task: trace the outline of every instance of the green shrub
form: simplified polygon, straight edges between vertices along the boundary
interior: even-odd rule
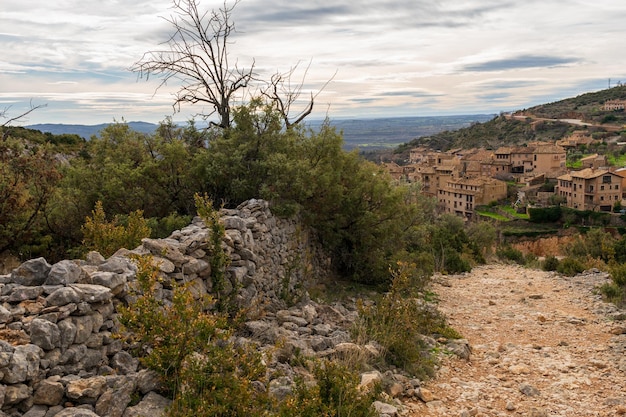
[[[421,377],[430,376],[434,371],[434,360],[426,350],[422,334],[444,333],[447,327],[445,319],[438,311],[429,307],[416,293],[411,285],[411,271],[415,266],[399,262],[397,270],[392,273],[393,278],[389,293],[384,294],[374,305],[359,305],[359,317],[353,329],[353,334],[357,340],[369,341],[374,340],[382,346],[382,366],[392,365],[403,369],[410,374]]]
[[[626,288],[626,263],[622,263],[611,267],[609,271],[611,276],[611,278],[615,285],[620,286],[618,287]]]
[[[316,417],[320,416],[335,417],[349,416],[356,417],[373,417],[377,416],[372,404],[380,393],[380,387],[375,387],[368,391],[360,391],[359,386],[359,375],[340,363],[323,360],[314,364],[313,374],[317,383],[309,384],[301,378],[297,380],[295,392],[283,402],[279,408],[279,417]]]
[[[139,210],[132,213],[124,218],[117,216],[113,221],[107,221],[102,202],[98,201],[92,213],[92,216],[85,219],[85,223],[82,228],[83,234],[83,246],[88,250],[93,250],[97,251],[105,257],[112,256],[119,248],[133,249],[141,243],[141,239],[150,236],[151,231],[143,217],[143,213]]]
[[[151,236],[153,238],[165,238],[170,236],[173,231],[182,229],[191,223],[192,217],[188,215],[180,215],[176,213],[172,213],[164,218],[158,218],[154,217],[147,219],[148,225],[152,231]]]
[[[202,219],[209,230],[209,249],[211,253],[210,261],[212,286],[213,290],[217,297],[217,309],[222,312],[229,311],[234,314],[234,309],[232,295],[237,291],[231,291],[231,296],[224,294],[225,285],[228,278],[226,276],[226,269],[230,262],[230,258],[225,252],[222,246],[223,238],[225,235],[225,228],[221,220],[219,212],[213,208],[213,202],[206,195],[202,196],[195,194],[194,198],[198,214]]]
[[[445,272],[452,274],[458,273],[467,272],[471,271],[471,265],[469,261],[460,254],[451,248],[446,248],[444,252],[445,259],[444,264],[444,268]]]
[[[614,283],[603,284],[600,288],[601,292],[608,301],[613,303],[620,307],[626,306],[626,287],[621,287]]]
[[[119,309],[119,320],[122,326],[118,336],[125,339],[135,351],[143,365],[159,374],[166,393],[173,399],[167,415],[171,417],[196,416],[238,416],[263,415],[270,404],[268,392],[253,389],[254,381],[264,382],[266,371],[261,354],[250,346],[235,346],[231,340],[232,332],[224,315],[207,312],[212,300],[208,297],[196,299],[186,285],[174,285],[171,302],[158,298],[160,284],[158,271],[150,257],[137,257],[137,287],[134,295],[136,299],[127,306]]]
[[[585,267],[581,262],[576,259],[568,257],[561,260],[558,265],[556,270],[560,273],[567,276],[574,276],[584,271]]]
[[[554,256],[550,255],[544,260],[543,265],[542,267],[544,271],[556,271],[558,267],[559,263],[559,259]]]
[[[524,254],[519,250],[512,247],[508,245],[499,247],[496,251],[496,255],[499,259],[504,260],[512,261],[521,265],[524,265],[526,261]]]
[[[561,216],[561,206],[553,206],[555,207],[539,208],[528,208],[529,219],[531,222],[538,223],[555,222],[559,220]]]

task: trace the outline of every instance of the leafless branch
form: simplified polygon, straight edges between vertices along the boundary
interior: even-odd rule
[[[171,81],[180,83],[179,89],[175,95],[174,109],[179,112],[181,103],[207,103],[212,109],[205,117],[217,113],[220,122],[214,124],[223,128],[230,127],[230,105],[235,95],[243,92],[254,79],[254,60],[248,69],[241,68],[235,63],[229,61],[229,48],[231,36],[236,29],[230,15],[240,0],[235,0],[230,7],[225,1],[223,7],[218,10],[199,11],[197,0],[173,0],[174,15],[164,19],[174,27],[174,32],[165,44],[165,49],[146,52],[141,59],[131,67],[131,71],[138,73],[139,77],[148,79],[151,75],[160,77],[162,81],[157,89]]]
[[[292,108],[299,100],[303,90],[304,82],[310,68],[311,63],[310,61],[304,72],[301,80],[296,84],[292,86],[292,79],[297,69],[298,65],[294,66],[287,73],[277,73],[272,76],[268,86],[261,93],[275,103],[282,117],[287,129],[289,129],[303,121],[312,112],[315,99],[332,80],[337,72],[315,93],[311,92],[304,109],[292,117]]]
[[[40,108],[46,107],[48,105],[46,104],[33,106],[31,102],[28,110],[17,116],[10,118],[0,125],[0,127],[8,127],[11,123],[19,121],[32,112]],[[10,106],[0,111],[0,118],[6,118],[9,110]]]
[[[14,117],[8,118],[5,122],[0,125],[0,128],[5,128],[10,127],[11,123],[15,122],[20,121],[26,116],[32,112],[40,108],[46,107],[48,104],[38,105],[33,105],[31,100],[28,110]],[[4,119],[8,117],[7,115],[9,110],[11,106],[9,106],[0,111],[0,119]],[[10,132],[10,129],[2,129],[1,133],[2,135],[1,140],[4,141],[6,140]]]

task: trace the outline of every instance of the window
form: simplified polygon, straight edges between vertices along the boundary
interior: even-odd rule
[[[600,190],[604,190],[605,188],[604,184],[603,186],[602,184],[600,187]]]
[[[610,184],[611,182],[611,175],[606,175],[602,177],[602,181],[603,183],[607,183]]]

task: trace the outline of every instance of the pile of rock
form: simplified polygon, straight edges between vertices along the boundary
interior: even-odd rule
[[[131,261],[122,257],[113,257],[106,261],[92,253],[90,259],[98,264],[65,260],[50,266],[43,258],[33,259],[22,264],[9,275],[0,276],[0,407],[8,415],[53,416],[89,415],[95,411],[99,415],[122,416],[134,391],[148,393],[157,387],[157,376],[145,370],[138,372],[138,361],[122,349],[122,342],[112,336],[116,326],[116,306],[124,295],[128,280],[134,277],[136,269]]]

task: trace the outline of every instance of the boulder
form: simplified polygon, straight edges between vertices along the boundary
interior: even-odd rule
[[[79,292],[75,289],[70,287],[61,287],[54,291],[46,297],[46,301],[47,305],[52,306],[64,306],[73,303],[77,303],[81,300],[81,296]]]
[[[14,384],[6,387],[4,399],[4,405],[14,405],[19,403],[27,399],[31,396],[32,392],[31,388],[24,384]]]
[[[64,285],[79,282],[84,273],[81,267],[76,262],[68,260],[63,260],[51,266],[52,267],[45,281],[45,285]]]
[[[30,260],[23,263],[14,270],[11,275],[12,281],[20,285],[29,286],[40,286],[44,284],[52,267],[43,257]]]
[[[395,406],[380,401],[376,401],[372,404],[378,414],[381,415],[386,415],[391,417],[395,417],[398,416],[398,410]]]
[[[138,367],[139,363],[138,359],[134,358],[128,353],[124,351],[120,351],[114,355],[110,362],[110,366],[120,374],[127,375],[136,372]]]

